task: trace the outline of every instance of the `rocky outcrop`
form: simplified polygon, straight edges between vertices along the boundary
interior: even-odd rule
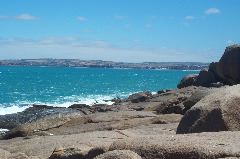
[[[5,139],[9,139],[17,137],[24,137],[36,135],[39,136],[47,136],[65,134],[75,134],[84,132],[99,131],[108,130],[121,129],[125,129],[142,125],[150,123],[152,118],[157,116],[151,112],[141,111],[120,111],[118,112],[108,112],[100,113],[100,112],[88,115],[83,116],[75,113],[69,114],[66,116],[58,116],[52,115],[38,120],[33,122],[23,124],[7,132],[3,137]]]
[[[16,113],[14,114],[0,115],[0,128],[8,129],[12,129],[22,124],[35,121],[42,118],[53,115],[59,116],[67,116],[68,114],[75,113],[84,114],[75,109],[70,109],[66,108],[49,106],[45,105],[33,105],[32,107],[28,108],[22,112]]]
[[[210,87],[214,85],[213,84],[217,82],[217,81],[214,75],[211,71],[209,71],[206,69],[202,70],[201,70],[197,78],[196,77],[196,81],[195,85],[200,86],[206,87]]]
[[[196,80],[198,76],[197,74],[191,74],[193,75],[188,75],[183,78],[177,86],[179,89],[182,88],[190,86],[192,86],[196,85],[195,82],[196,84]]]
[[[215,63],[212,63],[209,68],[209,71],[213,72],[218,79],[219,80],[220,80],[225,84],[233,85],[238,84],[240,83],[240,45],[233,45],[228,47],[227,47],[224,53],[219,62]]]
[[[203,87],[201,87],[203,89],[200,89],[200,86],[194,93],[193,91],[193,94],[183,102],[184,108],[184,113],[192,107],[203,98],[208,95],[212,93],[213,93],[219,89],[213,88],[206,89]]]
[[[214,62],[209,65],[209,69],[207,70],[203,70],[200,72],[198,76],[192,75],[191,75],[184,77],[178,85],[178,88],[181,88],[193,85],[195,86],[214,87],[220,87],[224,84],[225,85],[232,85],[239,84],[240,82],[240,45],[233,45],[226,48],[224,53],[219,62]]]
[[[136,153],[132,151],[128,150],[113,150],[115,151],[110,151],[96,157],[93,159],[142,159],[141,156],[140,156]]]
[[[184,116],[180,122],[177,129],[177,133],[191,133],[206,132],[229,131],[239,131],[240,129],[240,85],[237,85],[225,88],[222,88],[214,93],[209,95],[205,97],[193,106],[190,110],[186,112]]]
[[[133,94],[128,97],[128,101],[132,101],[130,102],[135,103],[143,102],[150,98],[151,98],[152,95],[151,92],[143,92],[139,93]]]
[[[144,109],[146,110],[150,110],[155,111],[159,114],[169,114],[173,113],[178,114],[183,114],[189,109],[198,101],[204,96],[214,90],[213,88],[200,87],[190,86],[192,87],[187,87],[180,89],[168,91],[168,92],[155,95],[148,101],[150,102],[144,102],[145,106],[146,105]],[[197,95],[200,94],[202,95]]]

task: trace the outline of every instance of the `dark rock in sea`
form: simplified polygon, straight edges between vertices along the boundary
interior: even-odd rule
[[[123,102],[125,101],[118,97],[113,99],[110,101],[114,102],[114,105],[116,105],[122,102]]]
[[[91,105],[91,110],[92,108],[93,112],[105,112],[112,111],[115,110],[113,109],[117,107],[113,107],[111,105],[103,104],[96,104],[92,106]]]
[[[164,89],[159,91],[156,93],[158,94],[166,93],[172,90],[167,89]]]
[[[91,106],[84,104],[74,104],[68,107],[69,108],[76,109],[89,108]]]
[[[195,74],[191,74],[193,75],[188,75],[183,78],[177,86],[179,89],[182,88],[190,86],[195,86],[196,84],[195,85],[197,77],[199,75]]]
[[[141,93],[136,93],[131,95],[128,97],[128,101],[131,101],[133,103],[143,102],[152,97],[152,93],[150,92],[139,92]]]
[[[192,75],[184,77],[178,85],[178,88],[181,88],[193,85],[195,86],[214,87],[220,87],[223,85],[232,85],[239,84],[240,82],[240,45],[233,45],[226,48],[224,53],[219,62],[214,62],[210,64],[208,70],[202,70],[197,77]]]
[[[90,114],[94,113],[93,112],[92,108],[88,105],[84,104],[74,104],[70,106],[67,108],[75,109],[82,112],[84,115]]]
[[[185,133],[193,133],[206,132],[229,131],[240,131],[240,115],[239,117],[240,111],[240,85],[236,85],[229,87],[225,88],[221,88],[217,91],[205,97],[195,104],[191,109],[187,111],[182,119],[179,124],[176,132],[180,134]]]
[[[66,114],[76,112],[80,113],[79,112],[78,110],[65,108],[60,107],[56,107],[44,105],[33,105],[32,107],[28,108],[22,112],[16,113],[14,114],[0,115],[0,128],[8,129],[12,129],[15,128],[15,127],[25,123],[35,121],[46,116],[57,114]]]

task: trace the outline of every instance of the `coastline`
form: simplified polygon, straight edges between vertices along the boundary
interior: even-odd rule
[[[113,105],[99,104],[90,105],[82,104],[74,104],[66,108],[62,107],[54,107],[46,105],[34,105],[21,112],[14,114],[0,115],[0,128],[7,129],[10,131],[0,133],[0,158],[6,157],[20,156],[24,159],[71,159],[75,158],[92,159],[97,159],[122,158],[123,154],[128,155],[130,159],[154,159],[158,158],[175,159],[182,158],[197,159],[240,158],[240,144],[238,138],[240,138],[240,106],[239,61],[235,53],[240,57],[240,46],[236,45],[227,48],[223,56],[219,62],[215,63],[211,63],[208,70],[201,70],[199,74],[187,75],[179,82],[177,89],[166,89],[160,90],[155,94],[148,92],[140,92],[132,94],[124,99],[117,98],[112,100]],[[236,65],[229,65],[228,60],[230,59],[233,61],[237,59]]]
[[[94,60],[89,60],[69,59],[21,59],[17,60],[0,60],[0,66],[29,66],[50,67],[69,67],[76,68],[80,67],[81,68],[102,68],[123,69],[141,69],[158,70],[162,70],[166,69],[173,70],[200,70],[204,69],[208,67],[209,63],[197,62],[147,62],[137,63],[117,62],[110,61]]]

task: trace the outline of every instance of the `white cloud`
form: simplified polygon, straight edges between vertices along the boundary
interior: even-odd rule
[[[20,20],[34,20],[38,19],[38,18],[32,15],[27,13],[25,13],[15,16],[10,16],[0,15],[0,20],[3,19],[7,20],[11,19]]]
[[[210,8],[206,10],[205,13],[206,14],[210,15],[211,14],[219,14],[221,11],[217,8]]]
[[[20,20],[35,20],[38,18],[36,17],[26,13],[22,13],[24,14],[21,14],[15,17],[15,19]]]
[[[49,38],[37,39],[20,39],[22,38],[14,39],[0,39],[0,59],[10,59],[33,58],[62,58],[69,59],[98,60],[122,61],[127,62],[142,62],[149,61],[156,62],[163,61],[161,62],[176,61],[206,61],[210,60],[208,54],[206,56],[201,53],[196,53],[196,50],[189,50],[175,49],[163,47],[160,46],[156,48],[146,48],[141,45],[137,45],[138,47],[133,46],[131,47],[127,47],[117,46],[109,42],[101,40],[84,40],[74,37],[47,37]],[[179,54],[184,55],[179,58]]]
[[[183,19],[188,20],[194,20],[196,18],[193,16],[185,16],[185,18]]]
[[[82,21],[87,21],[87,18],[83,16],[78,16],[77,18],[78,20],[84,22]]]
[[[118,20],[123,20],[127,18],[127,16],[117,15],[113,17]]]

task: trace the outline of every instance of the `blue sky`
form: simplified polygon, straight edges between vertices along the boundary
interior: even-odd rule
[[[240,0],[131,0],[38,0],[0,0],[0,59],[37,58],[76,58],[88,60],[106,60],[136,62],[152,61],[156,62],[167,61],[197,61],[206,62],[217,61],[221,56],[226,46],[239,42],[240,32],[240,22],[238,17],[240,14]]]

